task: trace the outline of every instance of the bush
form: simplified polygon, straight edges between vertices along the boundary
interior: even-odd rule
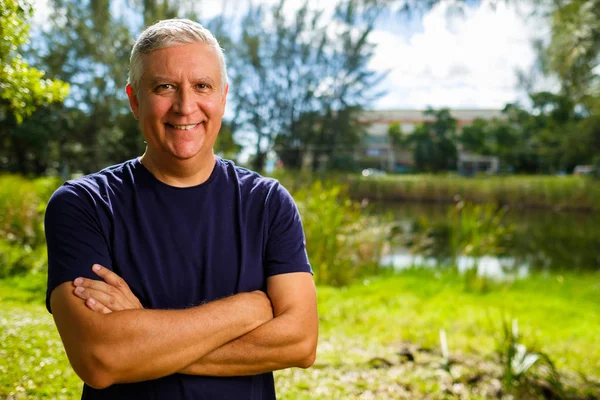
[[[33,180],[14,175],[1,175],[0,180],[0,278],[23,273],[29,271],[43,269],[46,264],[46,251],[43,224],[44,211],[47,201],[55,189],[60,185],[60,180],[53,178],[40,178]]]

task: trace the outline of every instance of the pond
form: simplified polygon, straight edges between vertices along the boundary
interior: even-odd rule
[[[435,246],[428,246],[429,252],[422,253],[396,241],[390,253],[382,258],[381,263],[396,268],[405,268],[415,265],[437,267],[450,263],[457,266],[462,272],[477,265],[479,274],[500,277],[507,275],[525,275],[530,271],[544,271],[558,273],[562,271],[600,271],[600,214],[575,212],[529,209],[525,210],[507,209],[501,221],[502,225],[510,228],[511,233],[505,236],[502,250],[491,254],[483,254],[478,257],[459,255],[449,261],[444,250],[450,243],[439,243]],[[401,204],[372,204],[372,209],[381,215],[388,215],[403,232],[405,237],[414,237],[423,221],[430,226],[442,226],[451,231],[455,224],[450,214],[453,205],[403,203]],[[442,242],[447,240],[443,234],[434,239]]]

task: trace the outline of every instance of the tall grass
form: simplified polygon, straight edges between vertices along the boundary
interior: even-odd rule
[[[380,224],[380,218],[369,216],[359,204],[348,197],[346,187],[336,184],[317,181],[311,185],[296,191],[294,196],[303,219],[303,224],[306,237],[309,259],[314,269],[316,282],[338,286],[343,285],[361,276],[373,274],[379,266],[379,261],[387,239],[390,233],[390,224]]]
[[[595,211],[600,211],[600,181],[587,177],[563,176],[499,176],[467,178],[454,175],[397,175],[395,176],[374,177],[348,176],[343,179],[349,186],[349,193],[356,199],[368,198],[377,201],[411,201],[449,203],[458,195],[465,201],[509,205],[518,208],[539,208],[572,209]]]
[[[455,263],[458,256],[470,256],[476,261],[484,255],[503,255],[506,251],[514,232],[514,226],[505,220],[507,209],[493,204],[477,204],[460,201],[453,206],[448,207],[447,215],[445,219],[437,221],[431,221],[423,217],[415,219],[410,232],[406,232],[404,244],[411,248],[412,252],[436,258],[440,263]]]

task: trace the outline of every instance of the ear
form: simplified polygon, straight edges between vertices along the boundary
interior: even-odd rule
[[[229,84],[227,84],[224,89],[223,92],[221,101],[223,108],[223,116],[225,112],[226,101],[227,103],[227,97],[229,86]]]
[[[139,103],[136,92],[135,91],[132,86],[128,84],[126,87],[126,91],[129,101],[130,107],[133,113],[136,120],[139,120]]]

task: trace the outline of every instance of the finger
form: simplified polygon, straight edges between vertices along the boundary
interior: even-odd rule
[[[92,267],[93,271],[99,276],[107,283],[121,292],[125,297],[130,304],[136,308],[143,308],[138,298],[134,295],[126,281],[118,275],[112,271],[106,268],[99,264],[94,264]],[[109,290],[108,293],[112,293]]]
[[[74,287],[81,287],[88,288],[103,292],[110,293],[114,292],[116,289],[110,285],[102,281],[98,280],[91,279],[79,277],[73,281]]]
[[[106,268],[99,264],[94,264],[91,269],[107,283],[112,286],[118,288],[128,288],[127,283],[118,275],[112,271]]]
[[[107,293],[100,291],[98,291],[80,286],[74,289],[74,294],[81,299],[86,300],[92,298],[98,303],[112,311],[119,311],[132,308],[130,305],[124,303],[124,299],[119,298],[119,296],[113,296]]]
[[[92,310],[96,312],[107,314],[112,312],[111,310],[95,300],[96,299],[89,297],[86,301],[86,306]]]

